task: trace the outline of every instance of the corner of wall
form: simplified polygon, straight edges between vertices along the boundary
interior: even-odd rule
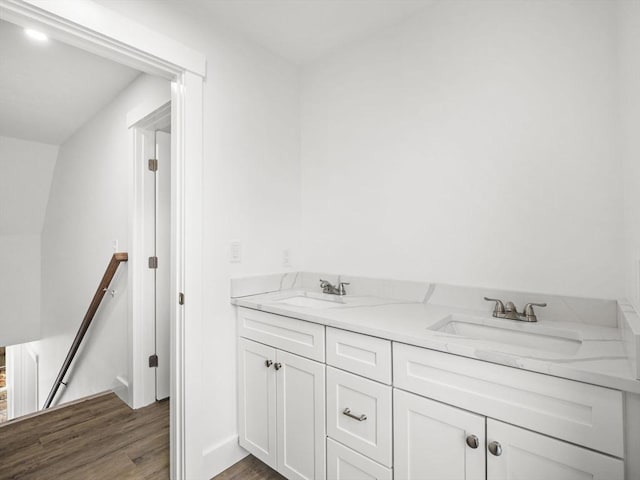
[[[238,435],[234,435],[218,443],[208,447],[203,450],[203,478],[212,478],[224,470],[246,457],[249,453],[238,445]]]

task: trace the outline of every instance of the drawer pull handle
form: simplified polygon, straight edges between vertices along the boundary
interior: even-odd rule
[[[469,447],[473,449],[477,449],[479,445],[479,440],[477,436],[475,435],[470,435],[466,437],[466,442]]]
[[[282,366],[280,362],[278,362],[274,364],[274,367],[276,371],[280,369],[281,369]]]
[[[349,417],[359,421],[363,421],[367,419],[367,417],[365,414],[357,415],[353,414],[349,408],[345,408],[343,411],[343,414]]]
[[[267,368],[272,367],[270,366],[274,363],[273,362],[272,360],[265,360],[265,365]]]
[[[491,454],[495,456],[500,456],[502,453],[502,448],[499,442],[494,441],[489,443],[488,448]]]

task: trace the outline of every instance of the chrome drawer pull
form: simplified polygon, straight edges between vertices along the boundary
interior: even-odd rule
[[[354,419],[359,421],[363,421],[367,419],[367,416],[364,414],[359,415],[352,414],[349,408],[345,408],[343,412],[343,414]]]

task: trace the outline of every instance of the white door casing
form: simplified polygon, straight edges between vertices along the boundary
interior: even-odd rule
[[[41,30],[53,37],[78,47],[151,74],[159,75],[172,81],[172,190],[176,195],[172,198],[171,265],[171,395],[172,399],[170,435],[171,441],[171,477],[175,479],[200,478],[202,466],[201,394],[201,340],[202,306],[202,257],[203,83],[206,60],[202,54],[184,46],[161,33],[152,30],[89,0],[62,2],[53,2],[45,0],[0,0],[0,19]],[[178,292],[183,292],[186,298],[184,305],[178,305]],[[130,250],[130,258],[141,253]]]
[[[156,158],[158,162],[158,169],[156,173],[155,210],[156,215],[155,234],[155,253],[159,260],[155,275],[155,351],[158,358],[158,365],[155,369],[156,385],[155,399],[160,400],[170,396],[170,306],[169,302],[170,294],[170,246],[171,224],[170,209],[171,205],[171,184],[170,180],[171,166],[171,153],[170,134],[156,130],[155,134]]]

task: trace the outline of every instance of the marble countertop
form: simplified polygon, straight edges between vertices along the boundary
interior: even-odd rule
[[[484,311],[431,304],[422,302],[363,295],[349,295],[342,297],[292,289],[230,299],[234,305],[254,309],[413,345],[512,367],[640,394],[640,380],[636,379],[626,352],[619,328],[574,322],[540,320],[536,323],[516,322],[511,320],[495,319]],[[573,351],[562,353],[507,344],[488,339],[483,340],[443,332],[436,330],[449,317],[463,321],[471,316],[473,321],[500,327],[505,322],[510,331],[550,332],[557,331],[571,334],[581,341]],[[282,302],[293,297],[308,297],[312,306],[298,306]],[[300,304],[307,301],[297,299]]]

